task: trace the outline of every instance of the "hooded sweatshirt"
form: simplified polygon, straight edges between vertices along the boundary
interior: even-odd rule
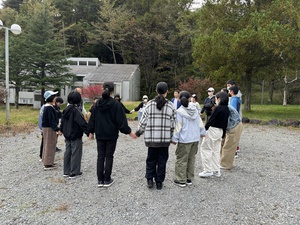
[[[173,142],[186,143],[191,143],[195,142],[200,141],[200,135],[205,135],[206,131],[203,123],[200,117],[197,109],[193,104],[189,103],[188,107],[181,106],[177,111],[176,118],[176,124],[174,132],[172,139]]]
[[[128,125],[127,119],[123,109],[122,108],[121,104],[114,100],[114,99],[110,97],[107,99],[102,98],[98,100],[92,109],[91,116],[88,125],[88,129],[89,133],[96,133],[96,140],[117,140],[119,132],[126,134],[131,134],[131,129]]]
[[[240,110],[242,102],[240,98],[238,96],[235,96],[231,97],[230,103],[229,103],[232,107],[236,109],[239,114],[240,114]]]
[[[80,110],[76,105],[71,104],[70,103],[64,111],[63,110],[61,125],[61,130],[66,140],[70,141],[75,140],[79,138],[82,138],[84,131],[88,136],[87,126],[88,126]]]

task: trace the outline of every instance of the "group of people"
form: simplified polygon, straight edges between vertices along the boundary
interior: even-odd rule
[[[46,103],[43,107],[41,123],[43,137],[42,158],[45,170],[57,168],[54,162],[57,135],[64,135],[66,146],[64,157],[63,176],[73,178],[81,176],[82,138],[83,134],[96,139],[98,156],[97,161],[97,169],[98,187],[108,187],[113,184],[114,180],[111,176],[112,172],[114,153],[116,148],[119,132],[130,135],[134,140],[144,134],[144,141],[147,148],[146,171],[145,176],[148,188],[153,188],[155,183],[157,190],[162,189],[166,173],[166,166],[169,156],[169,144],[177,144],[175,168],[174,184],[181,187],[191,185],[194,179],[195,157],[198,151],[199,143],[201,143],[200,150],[203,168],[203,172],[199,173],[199,177],[221,176],[220,168],[231,170],[233,165],[234,155],[242,130],[241,117],[239,113],[241,102],[234,99],[238,90],[237,86],[228,87],[229,93],[232,97],[230,103],[228,93],[219,91],[216,95],[208,95],[213,105],[210,109],[203,109],[211,112],[204,124],[201,118],[202,110],[197,100],[197,96],[185,91],[174,91],[174,97],[170,102],[167,98],[168,86],[165,82],[159,82],[156,87],[157,96],[149,102],[147,96],[143,95],[143,102],[137,107],[131,111],[127,110],[122,103],[119,94],[113,97],[114,89],[114,82],[105,82],[103,86],[102,97],[96,100],[90,109],[90,115],[87,123],[82,111],[82,99],[80,91],[75,90],[69,93],[67,106],[63,112],[60,123],[54,107],[57,92],[47,91],[44,95]],[[129,127],[125,113],[131,113],[135,111],[140,111],[138,127],[135,132]],[[208,93],[215,90],[209,88]]]

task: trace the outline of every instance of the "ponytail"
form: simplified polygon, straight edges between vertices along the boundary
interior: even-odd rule
[[[164,99],[166,98],[162,95],[159,95],[155,97],[154,101],[155,101],[157,105],[157,109],[160,110],[161,110],[166,103],[167,103],[167,99]]]
[[[102,98],[104,99],[108,99],[110,96],[110,91],[107,89],[105,89],[102,94]]]
[[[181,105],[185,107],[188,107],[189,101],[184,95],[180,100]]]

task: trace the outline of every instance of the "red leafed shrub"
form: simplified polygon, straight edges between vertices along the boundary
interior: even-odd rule
[[[205,99],[207,96],[207,89],[213,85],[209,79],[201,79],[192,77],[190,78],[189,78],[187,82],[180,82],[179,87],[180,90],[184,90],[190,92],[191,96],[193,94],[196,94],[198,98],[198,101],[201,100]]]
[[[100,97],[102,94],[103,90],[103,86],[99,84],[100,85],[90,85],[82,88],[82,95],[84,98],[88,98],[92,100],[95,98],[93,97]]]

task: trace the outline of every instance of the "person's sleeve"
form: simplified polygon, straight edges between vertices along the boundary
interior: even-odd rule
[[[175,127],[174,132],[172,137],[172,141],[178,143],[179,139],[180,132],[182,128],[182,115],[181,117],[178,113],[176,116],[175,125]]]
[[[211,116],[205,126],[205,129],[208,130],[209,128],[213,123],[217,116],[219,112],[218,107],[216,107],[214,111],[213,111]]]
[[[131,133],[131,129],[128,125],[128,123],[125,113],[122,108],[121,104],[118,104],[117,102],[116,107],[117,108],[116,117],[117,121],[120,132],[124,134],[129,134]]]
[[[139,137],[143,134],[147,125],[148,118],[149,114],[149,105],[146,105],[146,106],[143,113],[140,121],[138,125],[138,128],[135,134]]]
[[[123,109],[126,114],[129,114],[130,112],[130,110],[129,110],[125,107],[123,103],[121,103]]]
[[[75,121],[87,136],[89,135],[88,129],[88,125],[86,121],[82,115],[78,109],[77,111],[77,107],[75,113],[76,113],[75,120]]]
[[[50,115],[49,119],[50,118],[52,118],[50,122],[49,120],[51,128],[55,131],[59,131],[59,128],[57,122],[58,121],[57,114],[54,108],[52,108],[54,109],[49,111]]]
[[[135,109],[134,107],[134,111],[138,111],[139,109],[143,107],[143,102],[141,102]]]
[[[84,116],[88,113],[87,112],[84,106],[84,102],[82,105],[82,113]]]
[[[237,98],[231,98],[230,104],[235,110],[239,111],[238,107],[238,103]]]
[[[94,134],[95,132],[95,107],[92,107],[91,111],[91,115],[89,119],[88,126],[88,133],[90,133]]]

